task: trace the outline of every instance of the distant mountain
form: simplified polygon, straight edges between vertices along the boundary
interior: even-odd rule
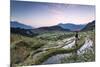
[[[85,24],[81,25],[83,24],[78,25],[69,23],[65,24],[60,23],[60,24],[57,25],[61,27],[62,27],[62,28],[71,30],[72,31],[80,30],[84,28],[85,26]]]
[[[35,33],[30,30],[32,29],[27,29],[17,28],[13,28],[11,27],[10,29],[11,33],[18,34],[25,36],[29,36],[30,37],[38,35],[38,34]]]
[[[41,30],[42,30],[55,31],[71,31],[68,29],[63,29],[62,27],[58,26],[55,25],[55,26],[43,27],[37,28]]]
[[[69,32],[71,30],[67,29],[63,29],[62,27],[55,25],[55,26],[43,27],[32,29],[31,31],[35,33],[42,33],[47,32],[60,31],[65,31]]]
[[[33,29],[33,27],[26,25],[16,21],[11,21],[10,25],[10,29],[11,33],[19,34],[25,36],[32,36],[30,37],[34,36],[39,35],[34,33],[35,32],[31,32],[31,29]]]
[[[94,30],[95,28],[95,20],[91,22],[86,25],[82,30],[83,31]]]
[[[35,36],[42,33],[46,32],[57,31],[71,31],[68,29],[63,29],[62,27],[55,25],[56,26],[43,27],[37,28],[33,28],[24,24],[14,21],[12,22],[11,23],[11,28],[10,26],[11,30],[11,33],[20,34],[26,36]]]
[[[10,27],[15,28],[28,29],[33,29],[33,27],[26,25],[16,21],[11,21],[10,26]]]

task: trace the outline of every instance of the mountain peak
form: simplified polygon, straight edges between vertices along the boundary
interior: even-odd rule
[[[14,28],[18,28],[27,29],[32,29],[34,28],[28,25],[23,24],[17,21],[11,21],[10,26]]]
[[[85,27],[84,23],[83,25],[81,24],[77,25],[79,24],[67,23],[65,24],[61,23],[57,25],[65,29],[70,29],[71,31],[80,30],[84,28]]]

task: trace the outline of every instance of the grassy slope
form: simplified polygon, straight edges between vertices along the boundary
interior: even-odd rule
[[[69,37],[69,34],[67,34],[64,32],[58,32],[60,33],[56,32],[51,32],[53,33],[48,34],[50,33],[41,34],[40,36],[36,37],[31,37],[33,38],[24,36],[17,34],[11,34],[11,46],[10,44],[11,50],[11,62],[12,66],[14,64],[19,64],[24,62],[29,56],[33,51],[35,51],[40,48],[45,48],[42,46],[46,45],[44,46],[51,47],[49,46],[53,47],[58,45],[55,45],[56,41],[54,40],[57,40],[57,38],[60,38],[65,36],[66,34],[66,37]],[[48,40],[42,39],[41,38],[45,36],[47,37],[45,38],[51,38]],[[48,35],[50,36],[46,36],[47,35]],[[49,37],[54,37],[52,38]],[[58,39],[59,40],[61,39]]]
[[[64,49],[64,48],[52,48],[48,50],[47,51],[41,52],[35,55],[33,58],[30,58],[30,60],[28,59],[28,61],[26,61],[24,64],[26,65],[37,65],[37,64],[40,64],[46,60],[50,57],[57,54],[69,53],[79,49],[84,44],[85,41],[84,40],[83,36],[78,43],[78,47],[77,48],[69,48],[69,49]],[[32,60],[31,62],[30,60]],[[29,61],[29,62],[28,62]]]
[[[38,49],[40,48],[44,48],[44,46],[48,47],[52,46],[51,47],[57,46],[55,43],[59,40],[61,40],[65,38],[70,37],[74,35],[74,33],[68,32],[70,33],[62,32],[57,33],[59,32],[55,33],[57,32],[53,33],[48,33],[42,34],[36,37],[34,37],[32,38],[19,35],[15,34],[11,34],[11,60],[13,63],[11,64],[16,65],[33,65],[40,64],[47,59],[52,56],[58,54],[67,53],[72,52],[78,49],[82,46],[84,42],[84,38],[86,34],[84,33],[86,32],[82,32],[80,33],[82,36],[79,42],[77,43],[81,46],[78,46],[78,48],[65,49],[59,48],[55,48],[57,49],[52,48],[44,52],[43,50],[43,52],[39,52],[33,57],[32,53]],[[18,57],[20,58],[19,63],[14,63],[17,61]],[[94,35],[93,33],[89,32],[87,33],[92,35],[90,36]],[[18,45],[19,45],[16,50],[15,47]],[[24,45],[22,45],[22,43],[20,42],[24,42]],[[20,44],[21,45],[23,46],[21,47],[19,48]],[[24,49],[22,50],[21,48],[22,48]],[[94,39],[93,37],[92,39]],[[26,47],[25,45],[26,43]],[[20,50],[20,54],[19,52]]]

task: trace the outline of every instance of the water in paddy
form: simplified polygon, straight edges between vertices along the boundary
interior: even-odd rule
[[[42,63],[43,64],[57,64],[61,63],[61,59],[66,58],[64,57],[68,57],[72,55],[72,53],[68,53],[66,54],[58,54],[51,57]],[[84,44],[77,52],[78,55],[82,54],[86,51],[83,51],[88,48],[89,49],[94,50],[90,48],[93,47],[93,41],[89,40],[91,39],[86,38],[85,40],[86,40]],[[75,41],[73,41],[73,42],[63,47],[63,48],[67,49],[65,48],[70,48],[74,46],[75,45]]]

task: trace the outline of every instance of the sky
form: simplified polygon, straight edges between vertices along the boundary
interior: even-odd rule
[[[63,24],[67,23],[80,24],[85,24],[90,22],[94,20],[95,20],[95,6],[93,5],[86,5],[70,4],[65,4],[49,3],[37,2],[33,2],[17,1],[11,1],[11,21],[17,21],[24,24],[29,25],[36,28],[46,26],[51,26],[56,25],[60,23],[65,23]]]

